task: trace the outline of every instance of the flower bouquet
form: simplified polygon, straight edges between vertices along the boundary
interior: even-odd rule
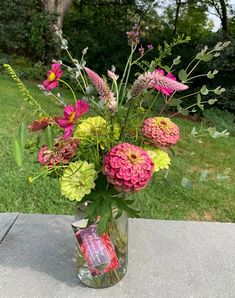
[[[107,72],[107,76],[100,76],[86,65],[85,56],[87,49],[83,50],[80,61],[72,57],[68,49],[67,41],[63,37],[61,31],[56,31],[63,48],[71,60],[71,65],[66,65],[61,61],[54,61],[44,81],[40,87],[46,95],[55,100],[63,109],[63,115],[49,115],[28,91],[9,65],[5,65],[24,95],[27,102],[33,106],[39,117],[28,126],[30,133],[30,143],[25,138],[27,128],[21,124],[20,137],[16,139],[14,149],[17,163],[21,166],[23,149],[34,149],[37,153],[37,159],[41,166],[41,174],[31,179],[31,181],[43,175],[59,179],[62,195],[72,201],[76,202],[76,220],[72,225],[77,241],[77,257],[78,275],[82,283],[92,287],[106,287],[116,283],[126,274],[127,260],[127,217],[139,217],[139,212],[133,206],[135,193],[147,187],[153,176],[160,170],[168,169],[170,164],[169,147],[173,146],[180,140],[180,129],[170,118],[163,115],[166,106],[174,106],[178,109],[174,114],[196,112],[196,107],[202,109],[205,103],[213,104],[217,99],[207,99],[203,102],[202,97],[210,92],[220,94],[225,90],[220,87],[209,91],[205,85],[197,92],[182,94],[181,92],[187,90],[190,83],[199,76],[213,78],[218,71],[211,71],[203,75],[192,75],[199,62],[208,61],[217,56],[229,43],[218,43],[210,52],[206,46],[192,61],[186,69],[180,70],[176,79],[176,67],[180,62],[180,57],[175,58],[171,66],[162,66],[162,60],[171,52],[172,46],[189,41],[180,36],[169,45],[165,43],[164,47],[158,47],[159,57],[148,63],[142,58],[154,49],[150,44],[145,49],[140,43],[143,33],[136,24],[127,35],[131,51],[123,73],[120,79],[114,67]],[[71,99],[66,99],[53,91],[60,85],[64,85],[71,93]],[[130,85],[130,75],[133,65],[140,67],[141,71]],[[65,69],[76,84],[76,90],[67,82],[62,79]],[[192,95],[196,97],[196,103],[184,106],[183,99]],[[163,103],[158,115],[151,111],[160,99]],[[227,131],[220,133],[210,130],[211,135],[227,136]],[[194,131],[194,135],[201,133]],[[44,134],[46,138],[40,138]]]

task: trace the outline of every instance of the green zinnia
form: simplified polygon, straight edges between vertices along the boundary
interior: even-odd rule
[[[80,161],[74,162],[69,164],[68,168],[66,168],[61,179],[61,191],[62,195],[65,195],[68,199],[74,201],[72,200],[80,201],[86,195],[91,193],[91,188],[92,190],[95,186],[95,180],[98,176],[94,166],[94,164],[79,160]]]

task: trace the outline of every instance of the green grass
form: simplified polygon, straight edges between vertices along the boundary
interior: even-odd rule
[[[192,128],[194,124],[186,120],[176,119],[177,124],[181,127],[182,139],[175,149],[175,156],[171,157],[171,167],[167,179],[163,179],[164,172],[157,174],[148,188],[136,194],[136,205],[141,208],[141,216],[148,218],[194,220],[235,221],[235,138],[220,139],[204,138],[200,139],[189,137]],[[12,153],[12,144],[18,127],[21,122],[29,123],[34,118],[32,109],[25,104],[13,81],[8,77],[0,76],[0,101],[1,105],[0,124],[0,158],[1,162],[0,185],[0,212],[13,211],[40,213],[73,214],[73,204],[61,196],[58,181],[49,178],[39,179],[31,185],[28,181],[28,176],[36,171],[37,167],[35,156],[27,155],[23,169],[19,170],[16,165]],[[56,113],[60,112],[59,108],[55,108],[51,99],[43,95],[39,89],[31,84],[26,84],[31,92],[40,102],[44,108]],[[192,181],[193,187],[189,191],[181,186],[182,177],[186,177]],[[229,179],[218,180],[217,175],[222,173],[230,167]],[[200,182],[200,174],[206,168],[210,172],[205,182]]]

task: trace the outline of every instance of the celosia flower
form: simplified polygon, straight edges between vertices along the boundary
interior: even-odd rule
[[[153,162],[145,150],[134,145],[126,143],[122,143],[113,147],[107,154],[104,158],[103,163],[102,171],[104,175],[106,175],[109,183],[113,184],[116,190],[125,192],[132,191],[136,191],[144,188],[149,182],[153,174],[154,166]]]
[[[48,125],[50,125],[54,123],[54,121],[49,117],[44,117],[37,120],[34,120],[28,127],[28,129],[32,131],[33,132],[40,130],[42,130],[48,127]]]
[[[168,169],[170,165],[170,158],[168,154],[164,151],[159,149],[153,148],[152,149],[149,145],[148,147],[145,147],[145,149],[150,157],[154,163],[154,171],[156,172],[162,169]]]
[[[51,65],[51,70],[48,71],[47,75],[47,79],[43,82],[43,86],[47,91],[51,91],[53,89],[57,88],[59,84],[59,83],[58,79],[63,75],[63,71],[61,69],[61,64],[57,63]]]
[[[38,155],[38,162],[45,166],[52,167],[61,164],[67,164],[75,154],[76,153],[76,149],[78,145],[78,141],[77,139],[65,140],[63,138],[59,138],[55,140],[55,143],[52,149],[49,148],[48,145],[45,145],[39,150]]]
[[[134,83],[131,90],[131,96],[134,97],[138,97],[145,89],[154,88],[161,88],[161,92],[163,90],[169,92],[169,90],[174,91],[179,91],[188,89],[188,86],[178,82],[171,77],[169,75],[169,77],[162,75],[159,71],[155,71],[153,72],[147,72],[143,75],[140,75]]]
[[[86,72],[91,81],[96,88],[99,95],[99,98],[103,101],[105,106],[111,111],[113,111],[116,109],[117,103],[113,93],[111,91],[107,85],[101,77],[96,73],[90,69],[86,67],[84,67],[84,69]]]
[[[75,123],[77,119],[87,112],[89,109],[89,104],[84,100],[78,100],[75,105],[76,106],[69,105],[64,108],[64,117],[57,119],[58,125],[65,129],[64,132],[64,137],[65,139],[69,139],[72,135],[73,128]]]
[[[100,144],[102,148],[106,148],[106,144],[110,138],[114,139],[118,139],[119,138],[119,134],[120,128],[116,125],[114,125],[113,131],[112,131],[110,126],[109,126],[104,118],[100,116],[96,116],[94,117],[89,117],[83,120],[79,123],[77,128],[74,134],[74,136],[78,138],[81,143],[85,143]]]
[[[153,87],[157,90],[164,94],[169,96],[170,95],[174,92],[174,90],[170,88],[166,87],[163,87],[157,84]],[[171,79],[175,81],[176,81],[176,77],[171,73],[169,72],[166,76],[166,77]],[[163,70],[159,68],[154,71],[156,72],[163,76],[165,75],[164,70]]]
[[[91,191],[95,186],[95,180],[98,176],[94,166],[94,164],[79,160],[80,161],[74,162],[69,164],[68,168],[65,169],[62,177],[61,178],[61,191],[62,195],[65,195],[69,200],[74,201],[72,200],[80,201],[86,195],[91,193]]]
[[[149,141],[152,145],[157,146],[169,146],[177,143],[180,138],[179,127],[175,124],[168,118],[162,117],[156,117],[154,118],[149,118],[145,120],[141,129],[142,133]]]

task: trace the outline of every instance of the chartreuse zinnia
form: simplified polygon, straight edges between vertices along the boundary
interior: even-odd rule
[[[93,117],[89,117],[81,121],[78,125],[75,133],[75,137],[79,139],[80,144],[90,143],[93,144],[99,144],[102,146],[100,147],[105,147],[105,143],[109,142],[109,138],[116,139],[120,138],[119,137],[119,129],[117,125],[114,125],[113,131],[112,131],[110,126],[109,126],[104,118],[100,116],[95,116]]]
[[[156,172],[162,169],[168,169],[170,165],[170,158],[168,154],[165,151],[158,149],[150,147],[147,147],[145,148],[148,154],[152,160],[154,164],[154,171]]]
[[[90,194],[92,189],[95,188],[95,180],[98,176],[98,175],[95,169],[94,164],[79,160],[79,161],[74,162],[69,164],[69,165],[65,170],[62,177],[61,178],[61,191],[62,195],[66,196],[69,200],[74,201],[72,200],[80,201],[85,195]]]

